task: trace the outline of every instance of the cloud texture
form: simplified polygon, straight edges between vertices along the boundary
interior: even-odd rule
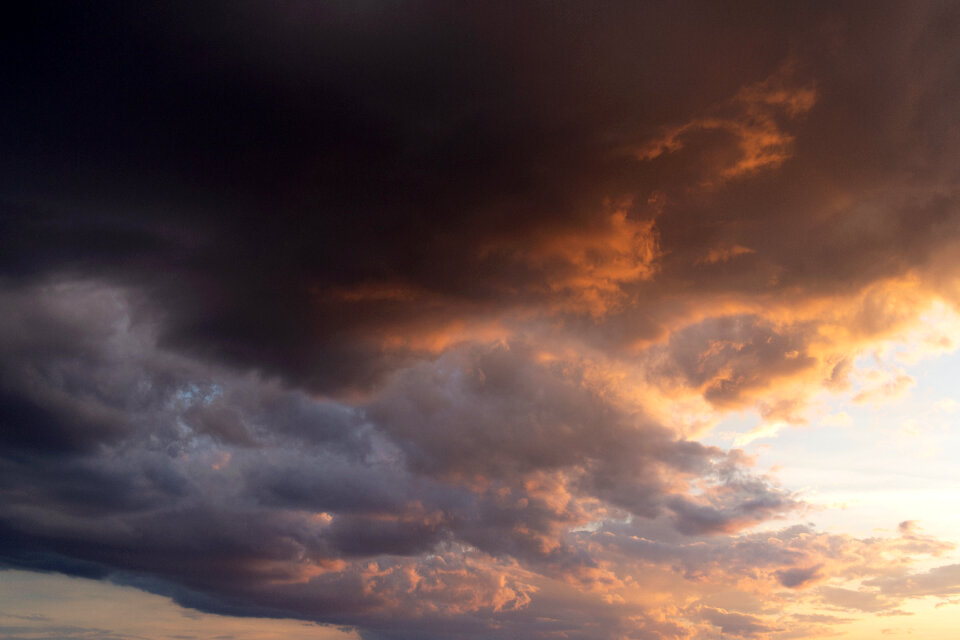
[[[805,424],[815,394],[844,391],[865,404],[909,387],[913,380],[892,366],[867,375],[853,365],[860,355],[906,336],[930,352],[949,348],[959,293],[956,265],[960,139],[954,119],[960,83],[960,6],[933,2],[781,6],[768,3],[570,4],[244,3],[84,4],[32,9],[4,26],[3,139],[0,179],[0,561],[9,567],[103,578],[170,596],[185,606],[226,614],[293,618],[356,627],[364,638],[760,639],[819,637],[863,612],[896,612],[907,599],[960,593],[956,565],[913,567],[953,548],[909,525],[889,536],[861,538],[785,522],[808,513],[803,496],[784,489],[745,454],[697,441],[727,410],[756,409],[766,429]]]

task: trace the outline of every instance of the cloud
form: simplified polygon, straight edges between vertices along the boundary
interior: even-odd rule
[[[953,564],[933,568],[926,572],[879,577],[866,582],[869,586],[878,587],[881,594],[896,597],[913,597],[927,595],[950,596],[960,591],[960,565]]]
[[[951,349],[958,297],[956,78],[960,63],[955,7],[878,4],[867,16],[847,5],[693,4],[594,9],[425,5],[179,4],[142,8],[109,2],[94,8],[31,9],[14,22],[0,49],[15,65],[6,81],[0,203],[0,557],[10,566],[110,579],[167,595],[195,608],[237,615],[288,616],[356,626],[369,638],[688,638],[826,635],[827,619],[805,619],[803,630],[786,629],[784,619],[819,605],[860,612],[893,612],[905,598],[953,595],[954,565],[913,572],[910,557],[940,557],[951,545],[903,526],[899,538],[857,538],[777,521],[804,513],[804,500],[752,468],[749,457],[695,440],[729,410],[756,410],[764,424],[737,444],[809,421],[811,401],[822,392],[849,393],[860,402],[891,396],[912,384],[906,373],[891,367],[875,379],[857,368],[860,355],[908,340],[924,353]],[[719,602],[721,588],[769,603],[768,609],[742,610]]]
[[[685,147],[710,144],[710,138],[718,134],[719,140],[732,147],[732,151],[699,148],[699,156],[712,160],[712,166],[703,167],[697,186],[711,187],[728,180],[749,175],[757,171],[775,168],[791,157],[793,137],[782,130],[779,120],[783,117],[794,119],[807,113],[816,103],[816,89],[811,86],[793,86],[789,79],[792,65],[788,64],[764,81],[743,87],[731,100],[719,106],[711,113],[697,117],[685,124],[668,129],[662,136],[633,151],[640,161],[654,161],[662,155],[682,152]],[[722,261],[751,250],[736,246],[716,253],[708,253],[706,264]]]
[[[528,286],[532,295],[547,294],[551,306],[563,311],[584,312],[594,316],[604,316],[630,302],[624,286],[652,279],[656,273],[660,251],[654,219],[637,218],[640,214],[628,199],[610,213],[597,216],[588,229],[553,230],[546,229],[539,231],[539,237],[518,239],[514,238],[496,239],[480,249],[482,260],[506,265],[515,273],[529,272],[534,278]]]
[[[777,584],[799,589],[832,577],[871,575],[900,553],[939,554],[949,546],[907,528],[901,538],[883,542],[832,539],[802,528],[779,534],[733,534],[801,507],[799,500],[751,471],[746,456],[685,440],[635,410],[593,363],[584,359],[538,359],[527,342],[467,345],[395,373],[378,392],[356,406],[312,397],[259,376],[211,365],[166,350],[157,339],[163,333],[149,305],[134,306],[134,293],[102,283],[61,281],[2,294],[19,298],[2,317],[18,341],[5,343],[4,371],[37,370],[28,388],[12,375],[12,394],[61,392],[71,406],[93,405],[104,416],[121,407],[127,419],[119,436],[92,429],[90,446],[65,452],[54,434],[27,444],[11,443],[0,461],[4,478],[3,561],[11,566],[102,577],[170,596],[184,605],[221,613],[297,617],[376,630],[391,619],[395,637],[443,620],[465,635],[493,624],[522,624],[510,617],[533,607],[552,580],[593,595],[596,612],[623,605],[642,584],[635,576],[654,565],[664,578],[679,567],[689,585],[739,574],[761,591]],[[85,310],[111,299],[110,322],[90,321]],[[614,525],[594,523],[627,517],[639,531],[626,535]],[[744,621],[711,615],[722,628]],[[79,384],[60,387],[66,370]],[[78,337],[60,347],[57,339],[64,334]]]
[[[589,29],[571,13],[546,26],[530,14],[516,17],[542,40],[518,37],[509,20],[478,8],[400,16],[388,9],[352,14],[335,9],[300,11],[295,24],[285,12],[223,6],[217,21],[179,6],[147,27],[125,28],[133,18],[123,7],[106,8],[81,39],[69,73],[35,51],[36,73],[76,107],[67,116],[78,138],[72,143],[24,115],[42,94],[23,91],[15,125],[47,146],[12,145],[10,156],[43,169],[9,179],[4,218],[8,272],[26,275],[61,269],[127,275],[164,301],[169,343],[230,363],[267,370],[320,391],[366,388],[436,343],[401,339],[463,328],[478,331],[515,314],[607,318],[597,339],[615,349],[676,330],[678,304],[715,303],[718,296],[767,307],[781,295],[799,305],[812,295],[851,295],[875,282],[919,268],[950,238],[952,194],[932,177],[950,169],[941,135],[943,83],[911,72],[935,47],[908,44],[925,26],[943,21],[933,6],[907,15],[880,9],[872,32],[838,9],[747,12],[768,27],[745,38],[736,15],[688,23],[672,19],[675,9],[594,16]],[[624,142],[654,148],[671,127],[686,132],[655,159],[642,161],[622,155]],[[76,184],[91,185],[74,207],[39,202],[29,194]],[[552,55],[579,32],[594,71],[588,74]],[[99,179],[62,165],[77,144],[101,170]],[[155,60],[143,70],[100,63],[98,37],[129,62]],[[910,176],[895,167],[902,155],[935,164]],[[718,184],[707,198],[698,188],[696,167],[709,168]],[[709,65],[677,46],[680,41],[702,42],[711,52]],[[207,59],[207,66],[173,54],[180,37]],[[949,75],[952,46],[942,43],[936,67]],[[686,40],[666,37],[657,20],[682,26]],[[166,77],[166,101],[152,100],[154,83]],[[850,96],[876,96],[866,109],[852,109]],[[104,75],[110,69],[126,79],[127,95]],[[879,57],[874,75],[847,72]],[[226,22],[234,26],[206,39],[197,35]],[[84,86],[100,86],[103,99],[91,103]],[[771,55],[755,56],[759,38]]]
[[[854,402],[863,403],[879,400],[887,400],[902,395],[907,389],[913,385],[915,381],[910,376],[901,374],[873,388],[870,388],[860,392],[854,398]]]
[[[718,609],[704,607],[701,611],[701,616],[711,624],[719,628],[724,635],[730,635],[738,637],[754,637],[773,630],[772,628],[764,624],[762,619],[754,616],[732,612],[728,612]]]
[[[65,404],[99,416],[124,415],[122,432],[105,434],[93,421],[87,447],[64,450],[57,433],[40,432],[32,442],[11,442],[0,459],[0,475],[5,476],[2,560],[10,566],[103,577],[170,596],[184,605],[227,614],[284,615],[375,629],[385,619],[412,625],[469,614],[491,619],[529,606],[546,578],[603,590],[619,582],[599,567],[591,549],[569,531],[614,513],[665,519],[681,534],[733,532],[799,505],[767,479],[753,476],[741,455],[684,440],[629,407],[586,360],[538,360],[525,342],[468,345],[393,374],[379,392],[356,406],[312,397],[260,376],[207,364],[163,348],[156,312],[130,291],[103,283],[62,281],[1,293],[19,304],[3,306],[2,323],[10,328],[2,372],[12,394],[61,395]],[[706,489],[695,498],[686,495],[694,481]],[[35,371],[27,380],[10,372]],[[22,416],[16,427],[35,427]]]
[[[727,261],[735,258],[738,256],[750,254],[756,251],[739,245],[733,245],[731,246],[723,246],[710,249],[705,257],[697,260],[694,264],[714,264]]]
[[[684,329],[672,335],[667,351],[671,367],[654,375],[669,377],[671,369],[684,378],[685,383],[701,390],[705,398],[716,405],[736,405],[743,402],[743,395],[756,388],[769,385],[776,377],[795,374],[813,365],[814,360],[804,352],[803,336],[782,333],[771,323],[754,315],[711,319]]]
[[[795,588],[806,584],[818,578],[822,565],[817,565],[810,567],[798,568],[794,568],[778,571],[776,574],[781,584],[786,587],[791,588]]]
[[[819,592],[822,598],[823,602],[844,609],[875,613],[890,609],[895,606],[895,602],[885,598],[873,591],[854,590],[836,587],[820,587]]]

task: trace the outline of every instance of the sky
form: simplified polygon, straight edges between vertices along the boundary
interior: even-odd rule
[[[960,4],[953,2],[448,2],[384,1],[78,2],[23,3],[0,28],[0,640],[796,640],[953,639],[960,622],[960,349]]]

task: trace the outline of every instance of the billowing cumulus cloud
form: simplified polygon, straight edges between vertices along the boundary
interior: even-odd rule
[[[159,345],[157,311],[126,290],[94,282],[65,281],[4,292],[4,390],[19,403],[8,403],[3,502],[4,560],[14,566],[107,577],[171,595],[184,604],[216,611],[298,616],[332,622],[374,625],[378,619],[452,618],[467,613],[495,616],[527,607],[543,578],[589,583],[605,580],[591,551],[569,531],[613,514],[671,518],[677,531],[726,531],[794,508],[795,500],[763,479],[751,477],[736,455],[680,439],[641,415],[626,412],[582,363],[536,362],[525,345],[493,344],[455,350],[435,361],[398,371],[379,393],[357,406],[315,398],[252,373],[240,373],[174,354]],[[684,494],[692,481],[708,480],[712,490],[695,499]]]
[[[859,537],[799,524],[816,510],[746,453],[698,440],[729,411],[756,411],[762,422],[736,444],[811,424],[815,399],[832,392],[864,406],[908,391],[914,380],[888,348],[899,340],[927,353],[953,348],[960,296],[957,137],[960,10],[947,3],[799,6],[699,3],[644,5],[371,3],[212,3],[132,7],[125,3],[31,9],[5,26],[2,168],[0,175],[0,561],[9,567],[106,579],[171,597],[185,606],[222,614],[293,618],[354,627],[366,638],[762,639],[822,637],[867,614],[896,614],[912,599],[960,594],[951,546],[906,521],[891,536]]]
[[[799,508],[800,501],[750,469],[747,457],[682,439],[617,397],[618,388],[586,360],[538,359],[527,342],[476,344],[451,350],[435,360],[397,370],[376,394],[354,404],[314,397],[270,379],[178,355],[157,343],[162,330],[157,310],[130,290],[94,281],[62,281],[4,291],[4,392],[20,400],[5,415],[10,434],[3,459],[3,560],[11,566],[106,578],[171,596],[184,605],[222,613],[290,616],[354,626],[391,637],[426,637],[427,629],[450,629],[467,637],[509,627],[537,637],[550,629],[517,617],[538,607],[573,629],[598,614],[621,626],[621,609],[635,616],[661,616],[638,596],[664,579],[689,597],[706,598],[713,585],[729,584],[758,595],[780,586],[802,590],[826,580],[870,577],[863,592],[819,586],[822,601],[862,611],[886,610],[908,594],[874,595],[889,566],[910,554],[942,554],[950,545],[925,536],[911,522],[902,523],[898,539],[858,541],[792,528],[776,536],[732,533]],[[750,637],[777,629],[775,621],[704,604],[683,614],[690,631],[701,623]],[[572,616],[565,605],[537,599],[557,589],[592,599],[595,609]],[[27,421],[42,411],[47,421]],[[660,637],[652,630],[635,637]]]

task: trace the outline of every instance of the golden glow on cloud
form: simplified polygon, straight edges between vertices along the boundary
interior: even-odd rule
[[[699,143],[701,138],[717,132],[732,137],[735,149],[733,153],[718,155],[716,162],[701,179],[700,186],[709,187],[716,186],[728,180],[744,177],[761,170],[774,169],[791,157],[794,137],[782,129],[778,121],[781,114],[791,120],[802,117],[815,106],[817,95],[816,90],[809,86],[794,86],[790,81],[793,72],[792,65],[787,64],[782,70],[761,82],[744,87],[729,101],[718,106],[710,113],[699,116],[689,122],[666,130],[662,136],[649,142],[634,152],[638,160],[650,162],[663,155],[681,152],[689,145]]]

